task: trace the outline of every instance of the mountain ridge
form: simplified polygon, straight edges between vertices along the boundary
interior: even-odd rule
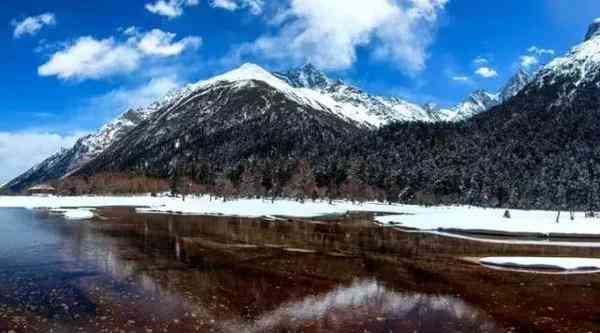
[[[61,179],[74,173],[87,163],[101,155],[105,150],[159,110],[177,107],[204,87],[221,82],[236,82],[239,87],[261,81],[282,92],[299,103],[308,105],[312,108],[326,113],[330,113],[351,123],[358,127],[373,130],[390,123],[400,121],[424,121],[429,122],[462,120],[484,111],[498,103],[488,100],[484,100],[482,96],[486,96],[491,99],[493,95],[482,91],[477,91],[457,107],[462,109],[450,112],[425,106],[420,106],[395,97],[386,97],[371,95],[354,86],[348,85],[340,80],[332,80],[310,63],[284,73],[272,73],[254,64],[244,64],[238,68],[218,76],[176,89],[147,107],[129,110],[105,125],[96,132],[81,138],[74,147],[56,154],[6,184],[3,188],[16,192],[21,191],[29,185],[55,179]]]

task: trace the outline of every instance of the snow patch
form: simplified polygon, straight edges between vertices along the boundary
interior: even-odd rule
[[[514,268],[537,269],[546,269],[569,270],[596,270],[600,269],[600,259],[586,258],[569,258],[547,257],[489,257],[480,259],[480,263],[486,265]]]
[[[344,214],[348,212],[373,212],[389,214],[375,217],[379,223],[426,231],[456,231],[544,235],[548,236],[595,237],[600,236],[600,218],[585,218],[583,212],[577,212],[573,221],[569,219],[568,214],[562,214],[561,223],[556,223],[556,211],[539,211],[511,210],[511,219],[503,218],[504,210],[462,206],[446,206],[428,207],[398,204],[387,204],[372,202],[360,204],[347,201],[335,201],[331,202],[323,200],[301,202],[290,200],[243,199],[226,201],[209,196],[187,197],[185,201],[174,197],[144,195],[146,196],[87,196],[65,197],[56,196],[40,197],[18,196],[0,196],[0,208],[37,208],[62,209],[86,207],[93,208],[114,206],[127,207],[144,207],[137,210],[143,213],[151,213],[205,215],[220,215],[250,217],[281,216],[294,217],[314,217],[331,214]]]
[[[504,218],[504,209],[490,209],[462,206],[453,206],[451,207],[419,207],[407,209],[407,215],[392,215],[376,217],[377,221],[384,224],[395,224],[402,227],[422,230],[455,231],[496,234],[500,233],[527,234],[551,236],[556,235],[565,236],[570,235],[576,237],[591,235],[600,236],[600,218],[585,218],[584,213],[576,213],[575,218],[572,222],[567,214],[563,212],[560,223],[556,223],[556,211],[539,211],[511,210],[511,219]]]
[[[69,220],[83,220],[92,219],[95,215],[92,209],[76,208],[78,209],[51,209],[50,211],[55,213],[59,213]]]
[[[281,200],[245,199],[226,201],[217,198],[206,196],[196,197],[192,196],[186,197],[185,201],[180,198],[161,196],[148,196],[78,196],[68,197],[56,196],[40,197],[18,196],[0,196],[0,208],[43,208],[64,210],[66,209],[84,207],[88,208],[111,207],[146,207],[137,209],[145,213],[171,213],[197,215],[222,215],[248,217],[279,216],[298,217],[313,217],[331,214],[344,214],[350,211],[379,212],[399,214],[413,206],[399,205],[390,205],[379,203],[373,203],[355,204],[348,201],[307,201],[303,203],[291,200]]]

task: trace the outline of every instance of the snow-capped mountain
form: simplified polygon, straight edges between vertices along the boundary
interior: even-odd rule
[[[322,89],[324,90],[335,84],[334,80],[329,79],[325,74],[310,63],[304,64],[304,66],[290,70],[284,73],[273,73],[278,77],[286,81],[291,85],[298,88]]]
[[[176,173],[221,170],[234,170],[249,161],[260,163],[282,163],[287,160],[300,159],[316,164],[331,144],[348,145],[347,140],[357,135],[365,135],[369,130],[362,119],[344,109],[336,109],[337,104],[333,99],[308,88],[295,88],[257,65],[247,64],[235,70],[191,86],[192,93],[167,107],[158,110],[124,137],[113,144],[99,156],[77,171],[75,175],[86,176],[106,172],[129,170],[168,178]]]
[[[500,101],[504,102],[515,96],[531,81],[532,77],[524,68],[520,68],[515,75],[512,76],[499,94]]]
[[[310,63],[284,73],[275,73],[276,76],[284,80],[290,85],[299,89],[311,89],[331,99],[336,103],[328,105],[340,113],[347,112],[355,119],[369,127],[378,127],[396,121],[437,121],[423,107],[399,98],[378,96],[372,95],[354,86],[347,84],[340,80],[332,80]]]
[[[479,90],[474,92],[465,100],[454,107],[447,109],[442,109],[438,110],[437,115],[439,120],[452,122],[454,121],[458,121],[469,118],[475,115],[488,110],[500,103],[501,99],[498,93],[493,94],[483,90]]]
[[[584,42],[571,49],[566,55],[556,58],[540,70],[536,75],[533,81],[537,87],[554,87],[556,93],[559,97],[554,105],[558,105],[571,103],[578,97],[577,95],[590,90],[596,89],[600,82],[600,19],[596,19],[590,26],[585,38]]]
[[[120,139],[133,128],[144,120],[155,110],[149,107],[135,110],[129,110],[105,125],[96,132],[85,136],[79,139],[71,149],[64,149],[50,157],[2,187],[11,190],[21,190],[24,184],[31,184],[43,182],[48,180],[61,178],[75,171],[83,165],[100,155],[106,148],[116,141]]]
[[[591,23],[589,27],[585,37],[585,41],[587,41],[593,38],[600,36],[600,18],[597,18]]]
[[[205,100],[208,106],[228,103],[236,92],[256,87],[259,82],[269,87],[273,91],[267,96],[260,96],[265,100],[269,101],[273,94],[280,94],[304,109],[316,110],[329,117],[334,117],[361,129],[375,129],[392,122],[403,121],[457,121],[486,110],[498,103],[496,95],[480,91],[475,93],[457,107],[449,110],[440,110],[427,106],[420,106],[398,98],[377,96],[369,94],[340,80],[333,80],[310,64],[284,73],[272,73],[254,64],[245,64],[240,67],[224,74],[196,83],[187,85],[180,89],[173,90],[160,100],[146,107],[127,111],[95,132],[78,140],[74,147],[63,151],[49,158],[9,183],[4,187],[18,192],[29,185],[70,175],[105,152],[114,143],[121,140],[143,122],[159,112],[166,118],[170,111],[182,108],[200,98],[199,91],[208,94],[212,91],[225,85],[233,89],[227,90],[231,96],[226,95],[212,96]],[[158,124],[155,129],[157,135],[162,134],[165,129]],[[206,107],[203,116],[208,117],[213,110]],[[270,104],[261,108],[262,113],[270,109]]]
[[[441,121],[447,121],[452,122],[467,119],[486,111],[504,102],[517,95],[531,80],[531,76],[521,67],[516,74],[511,77],[507,83],[499,92],[493,93],[483,90],[477,90],[470,95],[462,102],[451,108],[433,109],[431,113],[436,120]]]
[[[71,169],[70,177],[87,177],[107,172],[130,173],[176,180],[181,176],[191,177],[202,185],[224,194],[244,191],[250,195],[281,195],[289,185],[300,186],[296,179],[310,179],[309,195],[338,197],[350,192],[396,201],[458,204],[477,204],[502,207],[509,205],[523,208],[596,210],[599,205],[600,145],[599,129],[600,115],[600,21],[595,21],[584,42],[542,68],[531,79],[521,71],[498,93],[478,91],[452,110],[443,113],[434,105],[417,106],[423,113],[408,112],[401,100],[373,96],[340,81],[332,80],[310,66],[283,74],[274,74],[251,63],[219,76],[184,87],[140,116],[139,122],[125,119],[103,128],[91,138],[79,141],[94,154],[85,155],[76,147],[51,158],[8,188],[18,192],[31,183],[62,177]],[[414,119],[456,120],[478,114],[464,123],[400,122],[386,126],[378,126],[408,114],[414,115]]]
[[[149,117],[152,113],[177,101],[191,92],[189,86],[171,91],[164,97],[148,106],[135,109],[128,110],[101,127],[100,129],[79,139],[71,149],[64,149],[38,164],[33,167],[28,171],[0,187],[1,189],[16,192],[23,190],[26,186],[47,181],[53,179],[58,179],[67,176],[98,156],[108,148],[111,144],[120,139],[132,129]]]

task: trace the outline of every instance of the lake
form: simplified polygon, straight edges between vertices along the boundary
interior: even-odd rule
[[[100,217],[90,221],[70,221],[42,210],[0,209],[0,332],[71,332],[75,331],[172,332],[515,332],[554,331],[583,332],[600,330],[600,280],[598,275],[556,276],[509,272],[481,267],[461,258],[477,254],[531,254],[598,255],[597,249],[489,245],[430,235],[413,234],[374,225],[369,214],[313,219],[277,220],[138,214],[131,208],[100,209]]]

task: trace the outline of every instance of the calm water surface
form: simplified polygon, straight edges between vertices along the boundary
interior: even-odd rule
[[[375,268],[356,247],[377,247],[384,244],[361,231],[354,235],[347,231],[319,232],[332,226],[325,224],[308,224],[300,227],[291,222],[271,222],[212,217],[196,218],[159,215],[138,215],[124,209],[105,212],[103,218],[88,222],[73,222],[44,212],[21,209],[0,209],[0,332],[72,332],[76,331],[171,332],[490,332],[507,331],[483,310],[433,284],[413,289],[418,283]],[[355,237],[361,241],[346,241]]]

